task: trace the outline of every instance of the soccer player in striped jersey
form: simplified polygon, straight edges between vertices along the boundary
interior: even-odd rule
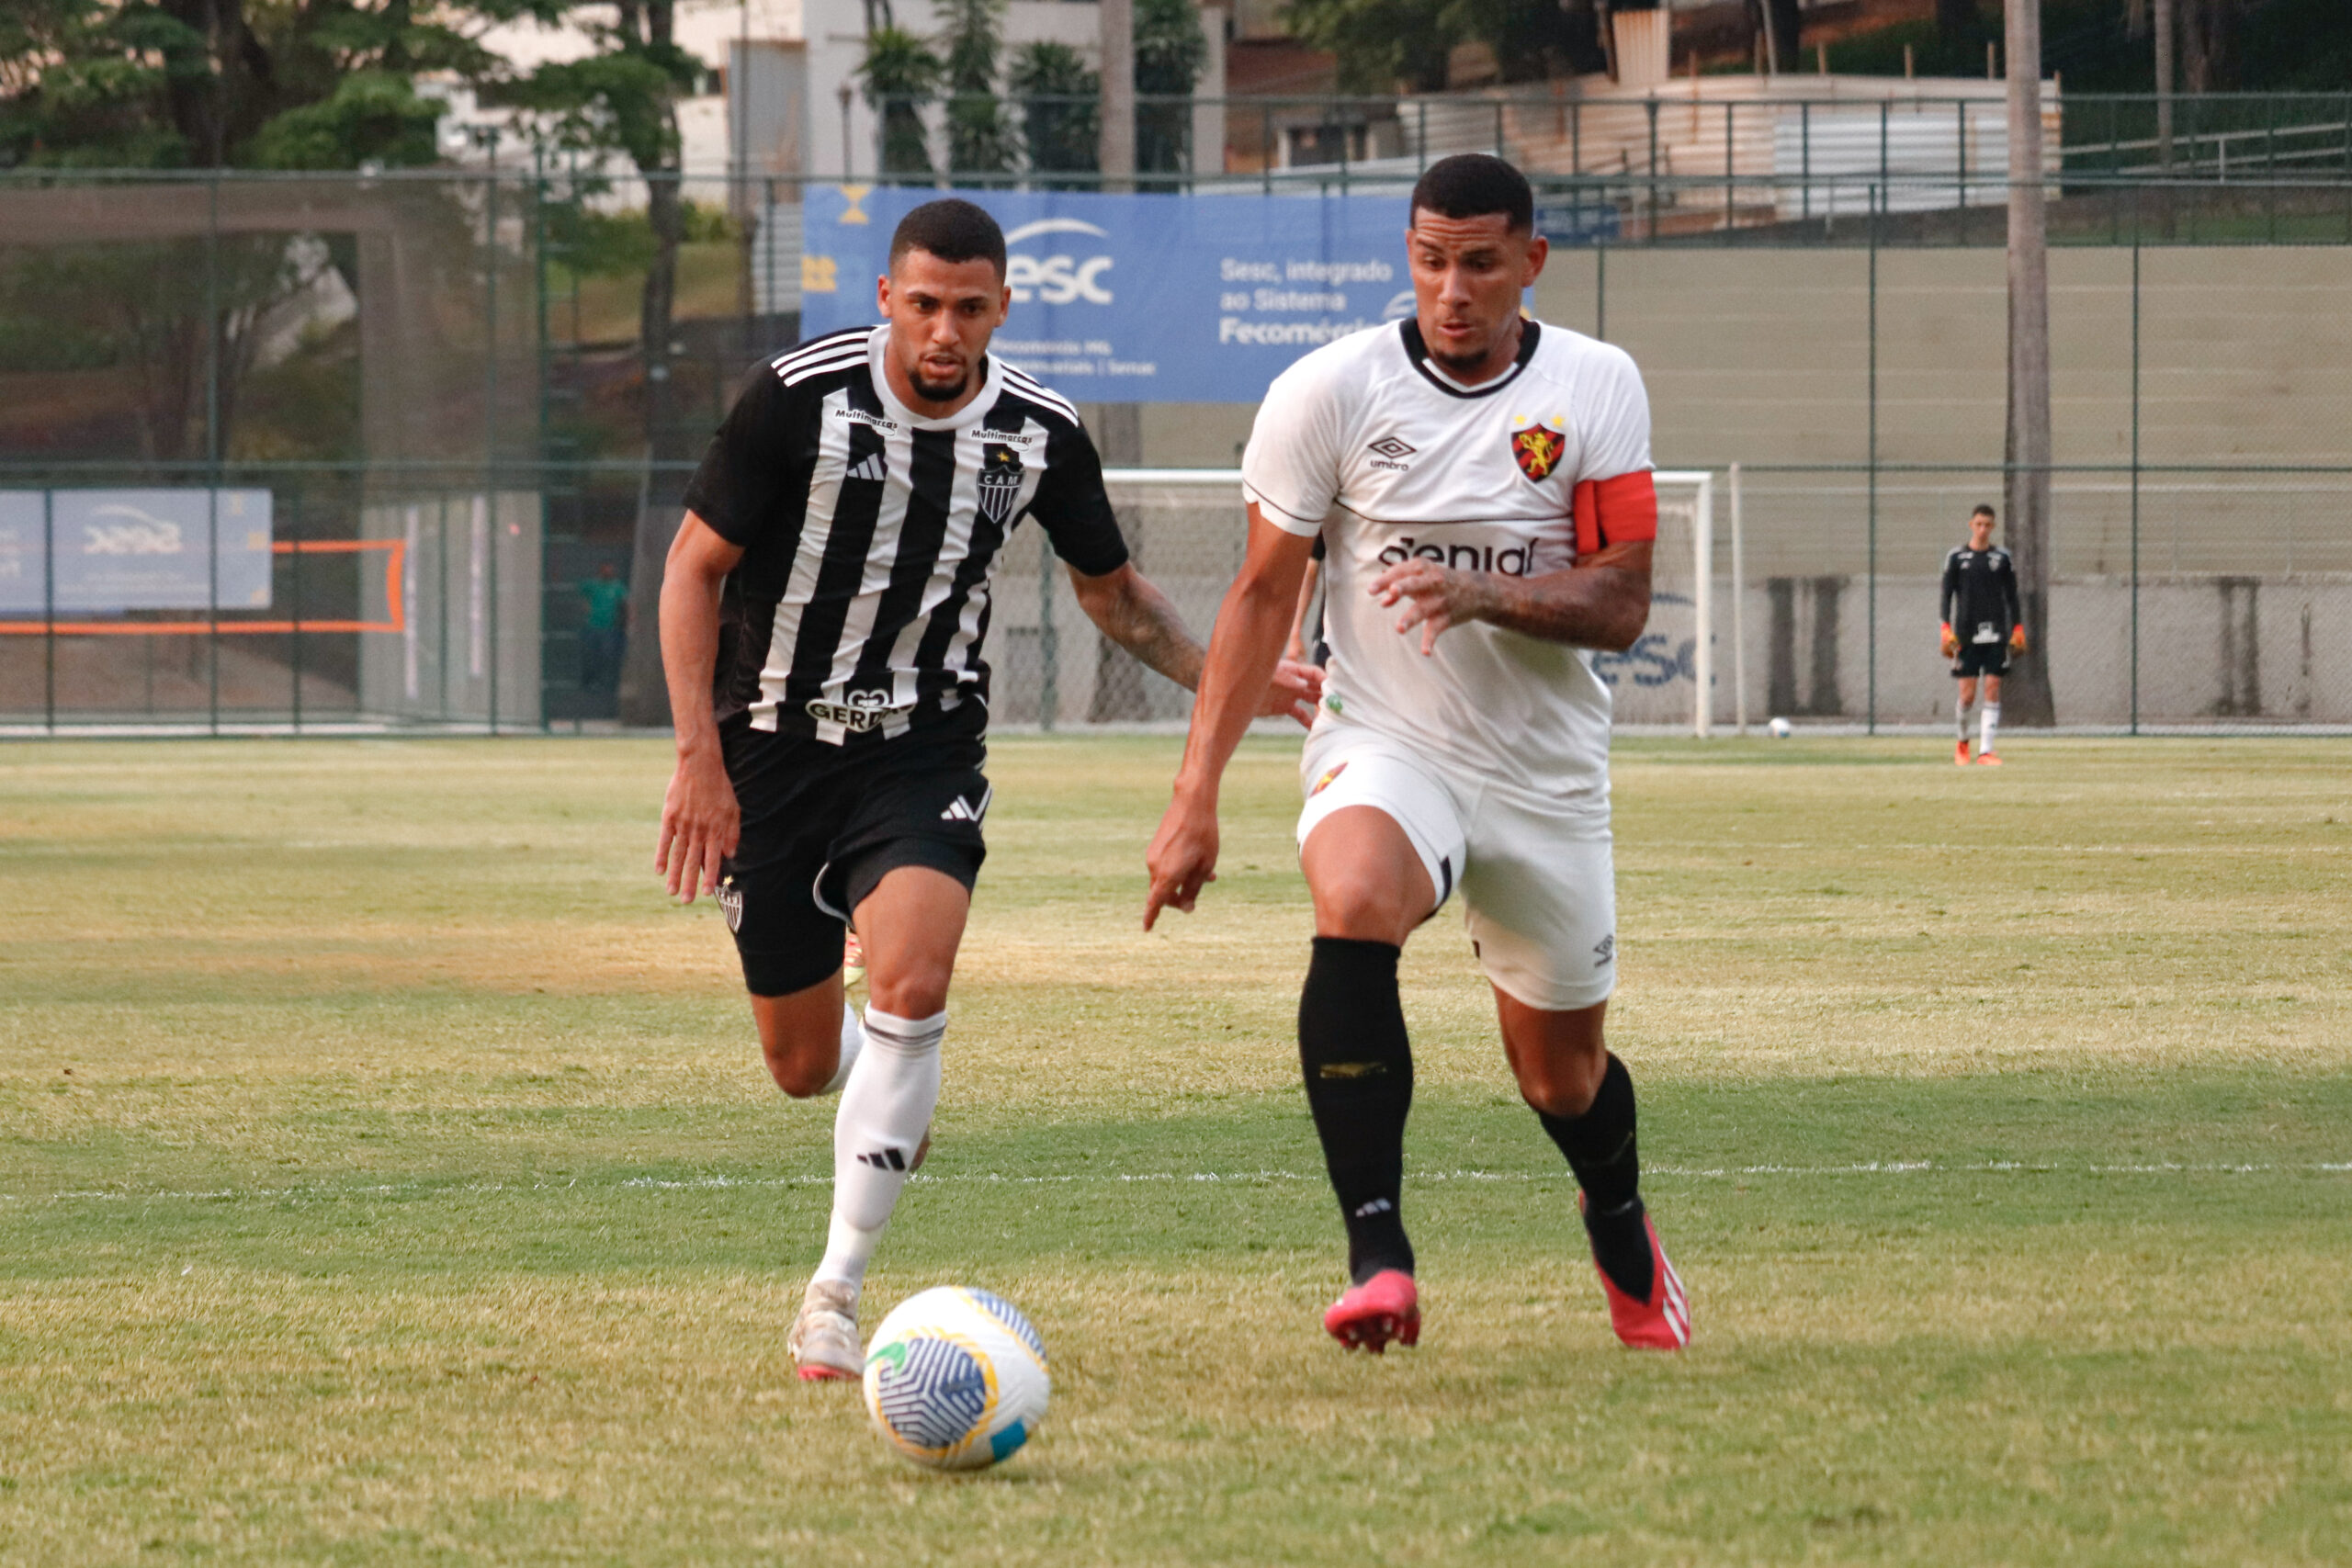
[[[1418,1337],[1420,1305],[1402,1211],[1403,1139],[1414,1075],[1396,971],[1402,945],[1459,888],[1518,1088],[1579,1182],[1581,1214],[1615,1333],[1629,1345],[1672,1349],[1688,1343],[1690,1306],[1639,1196],[1634,1083],[1603,1038],[1617,952],[1608,781],[1611,700],[1589,651],[1631,647],[1646,620],[1656,514],[1646,400],[1636,367],[1622,350],[1521,316],[1521,300],[1545,260],[1527,180],[1501,159],[1471,153],[1440,160],[1416,184],[1407,240],[1415,315],[1314,350],[1272,384],[1242,460],[1250,533],[1243,566],[1220,611],[1174,796],[1148,853],[1148,928],[1163,907],[1192,909],[1217,861],[1217,784],[1281,651],[1315,541],[1322,540],[1329,665],[1323,706],[1302,755],[1299,840],[1316,931],[1297,1017],[1306,1095],[1348,1235],[1350,1284],[1323,1320],[1343,1345],[1374,1350]]]
[[[922,1160],[939,1089],[948,986],[979,866],[991,788],[983,772],[989,669],[982,656],[995,566],[1011,530],[1034,518],[1068,568],[1080,605],[1104,634],[1180,685],[1196,687],[1204,654],[1170,604],[1130,563],[1089,435],[1070,402],[987,351],[1010,303],[1002,232],[982,208],[951,198],[919,206],[899,225],[877,295],[883,323],[813,339],[753,375],[686,491],[687,513],[667,558],[659,624],[679,760],[665,799],[656,865],[673,897],[715,896],[734,935],[766,1064],[778,1085],[796,1099],[839,1091],[830,1237],[787,1342],[803,1380],[857,1378],[863,1365],[854,1314],[866,1264],[909,1173]],[[1263,711],[1311,717],[1320,672],[1286,667],[1264,690]],[[862,1018],[844,1005],[843,925],[853,917],[865,951],[869,1003]]]

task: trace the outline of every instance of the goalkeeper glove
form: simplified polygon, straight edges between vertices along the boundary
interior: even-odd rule
[[[2016,655],[2022,655],[2027,651],[2028,642],[2026,630],[2021,624],[2013,628],[2009,640],[2010,649]]]
[[[1959,650],[1959,641],[1949,623],[1943,623],[1940,627],[1940,646],[1944,657],[1955,657]]]

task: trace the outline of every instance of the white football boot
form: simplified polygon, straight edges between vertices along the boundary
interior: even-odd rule
[[[839,1280],[812,1280],[807,1289],[803,1304],[787,1337],[787,1348],[802,1381],[856,1380],[862,1376],[863,1359],[856,1318],[857,1292]]]

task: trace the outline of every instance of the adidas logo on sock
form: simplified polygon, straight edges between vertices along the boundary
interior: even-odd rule
[[[877,1168],[894,1171],[905,1171],[908,1168],[903,1149],[888,1147],[879,1150],[857,1154],[855,1157],[858,1161]]]
[[[887,466],[884,454],[876,451],[849,469],[846,477],[851,479],[881,482],[887,478]]]
[[[1351,1217],[1362,1218],[1380,1213],[1393,1212],[1394,1206],[1390,1201],[1385,1198],[1376,1198],[1353,1210]]]

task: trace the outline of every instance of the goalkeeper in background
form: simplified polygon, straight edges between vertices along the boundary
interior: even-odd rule
[[[2001,682],[2011,657],[2028,651],[2015,570],[2009,553],[1991,544],[1996,515],[1991,505],[1978,505],[1971,517],[1969,543],[1950,551],[1944,565],[1939,600],[1941,649],[1958,681],[1956,765],[1971,764],[1967,716],[1982,677],[1984,695],[1976,762],[1986,767],[2001,765],[1995,747],[2000,714]]]

